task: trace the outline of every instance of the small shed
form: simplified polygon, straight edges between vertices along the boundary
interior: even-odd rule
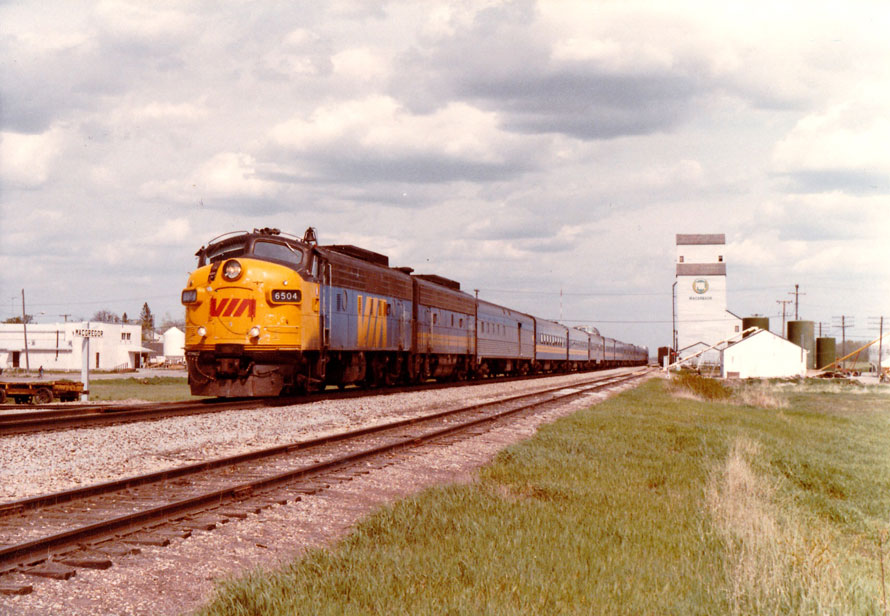
[[[762,329],[726,347],[721,353],[721,377],[726,378],[770,378],[804,376],[806,372],[807,350],[769,331]]]

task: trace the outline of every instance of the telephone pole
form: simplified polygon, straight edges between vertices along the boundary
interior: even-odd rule
[[[786,305],[790,303],[793,300],[775,300],[782,305],[782,327],[781,334],[782,332],[782,337],[787,339],[787,332],[785,331],[786,311]]]
[[[840,354],[842,356],[846,355],[845,338],[846,329],[854,326],[852,321],[852,317],[847,317],[846,315],[842,315],[839,317],[832,317],[835,319],[840,319],[840,324],[839,326],[842,332],[842,350]],[[843,366],[842,364],[842,369],[845,368],[845,361]]]
[[[877,324],[879,331],[877,367],[877,375],[880,383],[881,382],[882,372],[882,354],[883,334],[884,316],[879,317],[870,317],[869,320],[872,321],[872,329]]]
[[[26,370],[30,371],[29,355],[27,333],[27,317],[25,309],[25,292],[23,288],[21,292],[22,298],[22,319],[24,339],[25,354],[26,364]]]
[[[794,285],[795,290],[793,292],[789,292],[789,295],[794,295],[795,313],[795,320],[799,320],[799,295],[806,295],[806,293],[799,293],[799,284]]]

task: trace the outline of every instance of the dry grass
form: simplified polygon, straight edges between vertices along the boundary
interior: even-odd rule
[[[682,372],[671,377],[669,388],[675,397],[703,401],[717,401],[731,404],[770,409],[781,409],[789,407],[788,399],[779,393],[774,385],[759,382],[752,384],[745,383],[728,386],[719,380],[701,376],[693,373]]]
[[[767,388],[762,386],[757,386],[753,387],[746,387],[735,390],[732,401],[743,405],[767,409],[783,409],[789,407],[789,402],[786,398]]]
[[[737,438],[724,464],[713,473],[708,483],[706,502],[714,524],[725,545],[731,609],[733,614],[770,613],[825,613],[846,602],[847,590],[833,558],[832,537],[825,531],[801,528],[799,524],[801,517],[790,505],[777,503],[776,492],[770,479],[754,471],[753,461],[760,455],[760,445],[744,436]]]

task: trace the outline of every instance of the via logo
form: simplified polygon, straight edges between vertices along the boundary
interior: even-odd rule
[[[360,347],[380,347],[385,346],[387,338],[386,301],[378,298],[358,296],[358,321],[357,342]]]
[[[254,318],[256,311],[256,299],[221,298],[218,303],[215,297],[210,298],[210,317],[239,317],[243,315],[247,312],[250,318]]]
[[[692,283],[692,287],[695,292],[700,295],[706,293],[709,289],[709,283],[704,279],[697,279]]]

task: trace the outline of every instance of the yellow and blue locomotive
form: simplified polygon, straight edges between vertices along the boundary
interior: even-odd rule
[[[648,350],[623,343],[619,353],[611,340],[476,299],[461,290],[459,283],[438,276],[413,274],[411,268],[391,268],[387,257],[353,245],[320,246],[312,227],[300,238],[267,228],[227,234],[214,239],[196,253],[198,264],[181,296],[186,309],[186,356],[192,394],[212,396],[272,396],[336,385],[360,384],[366,386],[420,381],[430,378],[461,379],[499,373],[519,373],[581,369],[647,363]]]
[[[469,372],[475,330],[473,298],[459,290],[459,284],[434,276],[412,276],[410,268],[390,268],[386,256],[353,246],[319,246],[313,229],[308,230],[302,239],[269,228],[229,234],[216,238],[197,252],[198,268],[191,274],[181,299],[186,308],[186,356],[192,393],[199,395],[226,396],[268,396],[313,389],[328,384],[341,385],[360,383],[370,386],[435,377],[464,376]]]

